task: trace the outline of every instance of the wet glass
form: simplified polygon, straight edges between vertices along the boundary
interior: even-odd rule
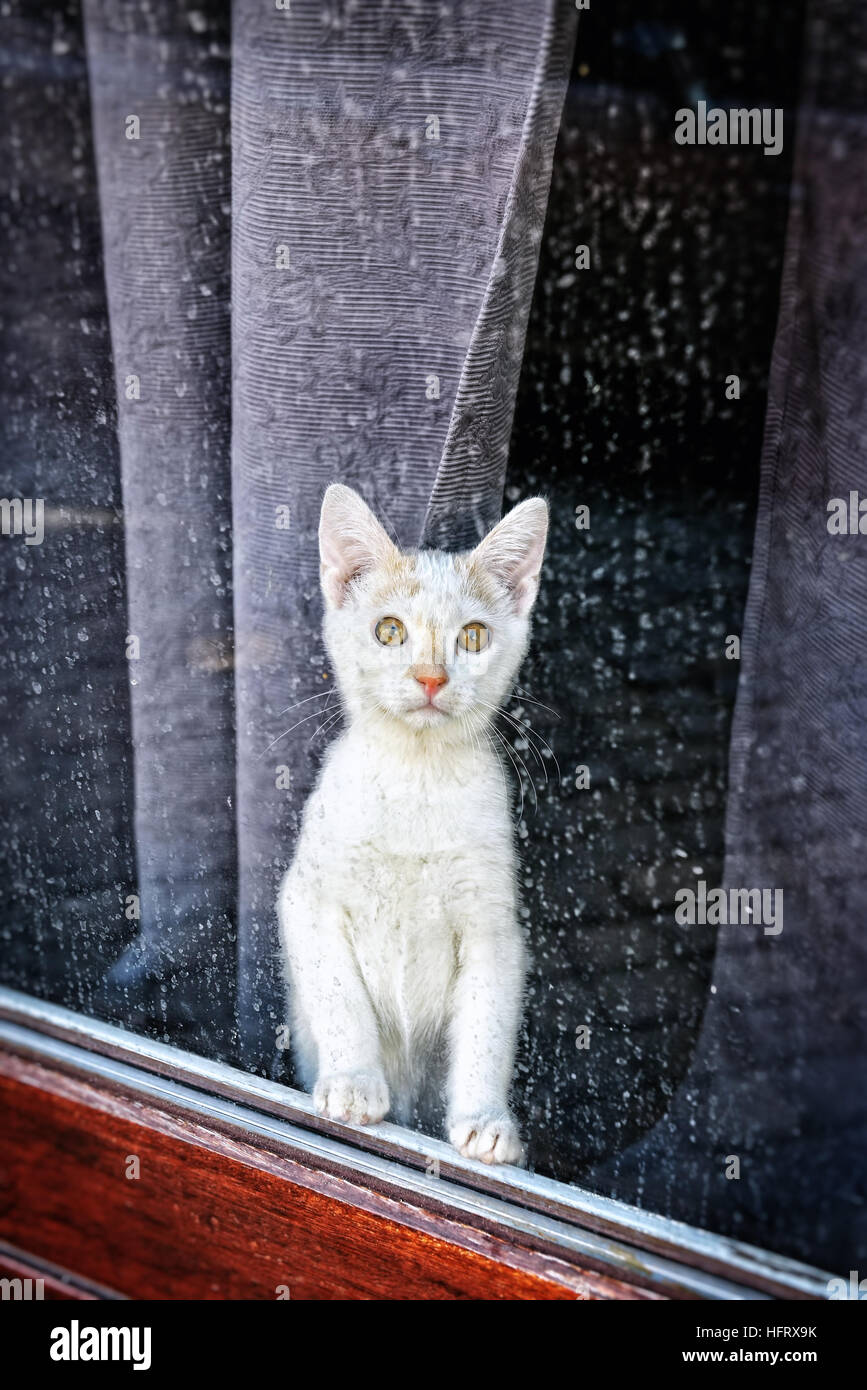
[[[729,1075],[711,1034],[699,1045],[716,978],[717,925],[676,920],[677,893],[724,880],[731,734],[757,516],[759,473],[790,202],[804,11],[757,2],[745,14],[735,7],[631,4],[583,17],[559,134],[505,480],[505,503],[542,491],[553,519],[530,655],[499,728],[517,762],[515,821],[524,919],[532,956],[514,1089],[532,1170],[826,1267],[844,1269],[854,1254],[846,1212],[863,1206],[863,1178],[841,1132],[803,1133],[801,1111],[753,1117],[736,1153],[712,1077]],[[177,236],[198,247],[180,304],[197,331],[183,350],[151,324],[138,361],[116,357],[126,313],[122,269],[104,274],[103,221],[116,150],[96,150],[82,16],[74,9],[15,8],[4,21],[6,66],[2,220],[7,249],[2,312],[0,496],[42,502],[41,512],[4,512],[0,625],[0,849],[3,871],[0,982],[21,991],[294,1085],[285,1031],[273,905],[310,783],[335,725],[315,578],[315,520],[286,503],[285,527],[302,540],[312,578],[289,611],[277,590],[265,594],[252,632],[238,597],[245,541],[234,509],[246,475],[231,464],[229,292],[231,53],[227,9],[211,4],[177,21],[183,59],[153,77],[198,94],[186,152],[214,203],[195,207]],[[178,449],[183,500],[149,491],[149,445],[140,449],[135,517],[122,478],[120,441],[137,427],[131,409],[151,410],[160,371],[199,408],[166,444]],[[760,145],[695,149],[674,141],[674,111],[705,101],[785,110],[787,140],[771,158]],[[384,504],[416,485],[397,451],[373,463],[329,435],[316,443],[335,472]],[[280,705],[254,713],[257,673],[279,662],[281,644],[295,656],[283,703],[306,728],[280,746]],[[128,259],[154,250],[134,207],[115,207]],[[247,766],[264,755],[262,787],[238,808],[237,749]],[[272,835],[248,808],[275,788],[285,795]],[[766,1005],[760,975],[734,1007],[760,1016]],[[285,315],[330,313],[313,287],[309,303],[286,297]],[[370,208],[345,202],[361,242],[371,237]],[[389,386],[372,372],[371,399],[390,409]],[[261,551],[284,543],[279,513]],[[808,1195],[817,1182],[828,1185],[816,1217]],[[739,1078],[741,1108],[750,1109],[750,1077]],[[855,1042],[832,1086],[856,1067]],[[255,446],[269,444],[266,401]],[[322,165],[322,187],[341,173]]]

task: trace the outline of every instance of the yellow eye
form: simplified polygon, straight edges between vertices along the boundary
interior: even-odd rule
[[[483,650],[488,646],[490,639],[490,630],[486,625],[477,621],[466,624],[458,633],[458,644],[464,650],[471,653],[477,653]]]
[[[407,637],[407,631],[401,620],[392,616],[388,616],[381,619],[377,624],[375,630],[375,635],[380,644],[387,646],[397,646],[403,644]]]

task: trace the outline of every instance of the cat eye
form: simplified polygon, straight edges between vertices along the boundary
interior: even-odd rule
[[[400,619],[392,616],[387,616],[378,621],[375,628],[375,635],[380,644],[387,646],[397,646],[402,644],[406,641],[407,633],[405,626]]]
[[[471,653],[476,653],[482,651],[489,645],[490,637],[490,630],[483,622],[473,621],[463,626],[458,635],[458,644],[464,650]]]

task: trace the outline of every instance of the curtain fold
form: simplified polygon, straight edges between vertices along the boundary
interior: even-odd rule
[[[135,925],[124,917],[123,900],[135,887],[127,672],[125,662],[124,561],[115,413],[83,38],[74,5],[62,11],[18,4],[4,10],[0,131],[0,190],[4,251],[0,269],[0,497],[41,499],[45,505],[44,542],[22,546],[15,537],[0,536],[0,848],[0,963],[4,979],[41,997],[58,998],[87,1015],[97,1009],[106,966],[135,935]]]
[[[208,0],[192,12],[167,0],[84,0],[88,71],[103,232],[103,252],[115,373],[126,556],[128,631],[123,654],[128,664],[132,714],[137,882],[126,903],[126,916],[141,923],[138,938],[113,967],[107,995],[129,1023],[154,1016],[223,1052],[232,1031],[234,987],[233,930],[236,861],[232,661],[230,428],[228,50],[226,7]]]
[[[867,1239],[867,1193],[852,1164],[867,1148],[867,999],[863,990],[867,974],[867,660],[864,653],[864,616],[867,611],[867,553],[863,536],[830,534],[828,502],[867,490],[867,83],[861,58],[867,44],[867,14],[851,0],[821,0],[808,9],[803,87],[778,328],[773,355],[750,589],[743,629],[740,682],[732,732],[726,836],[725,888],[782,890],[782,930],[741,922],[719,927],[712,991],[692,1065],[668,1114],[642,1141],[587,1176],[606,1190],[717,1230],[759,1222],[769,1246],[785,1246],[793,1230],[809,1230],[817,1248],[856,1249]],[[740,1180],[725,1179],[728,1157],[739,1158]]]
[[[462,370],[444,449],[426,512],[421,545],[445,549],[472,548],[499,519],[515,406],[542,237],[555,147],[575,42],[576,15],[565,4],[550,4],[538,42],[535,69],[522,132],[488,281]]]

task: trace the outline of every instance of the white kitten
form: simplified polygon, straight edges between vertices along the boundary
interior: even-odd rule
[[[530,612],[536,597],[547,531],[547,506],[541,498],[528,499],[511,511],[471,553],[399,552],[358,494],[335,484],[324,495],[319,533],[326,636],[349,726],[330,748],[305,812],[294,861],[281,886],[278,907],[289,982],[293,1045],[301,1075],[321,1115],[356,1124],[376,1123],[391,1110],[404,1123],[444,1068],[447,1135],[462,1155],[490,1162],[520,1162],[523,1150],[508,1100],[524,985],[525,955],[517,917],[516,867],[506,781],[489,729],[496,708],[507,698],[528,645]]]

